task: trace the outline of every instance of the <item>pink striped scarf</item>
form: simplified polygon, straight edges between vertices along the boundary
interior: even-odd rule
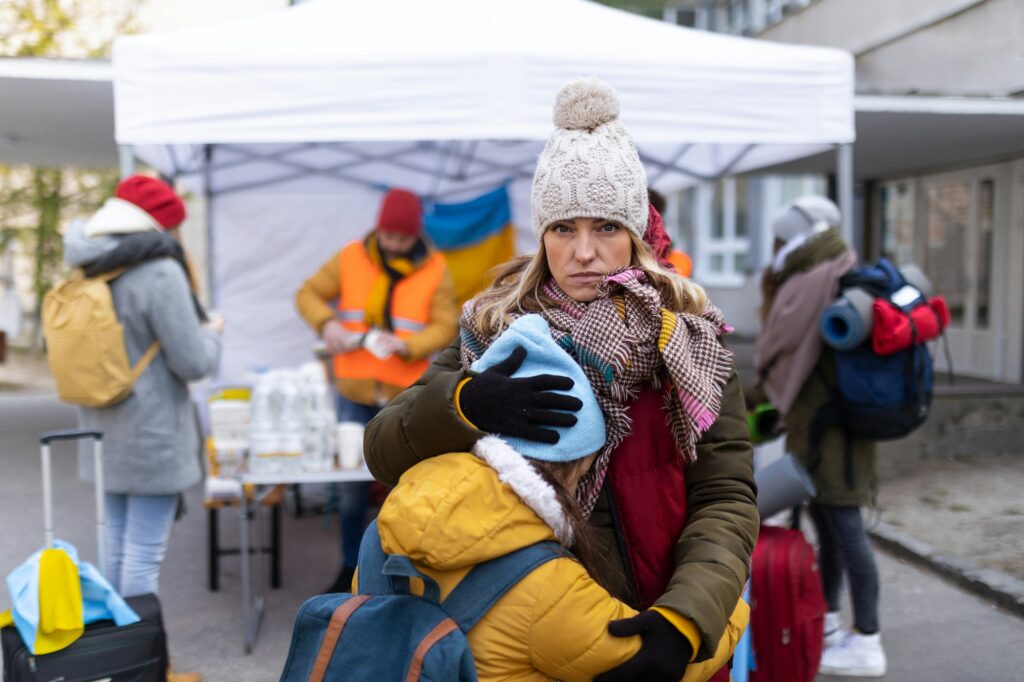
[[[633,268],[608,276],[598,299],[584,304],[571,299],[551,280],[544,287],[544,293],[559,304],[540,313],[549,321],[554,339],[577,360],[589,380],[607,421],[607,443],[589,472],[580,482],[577,495],[584,514],[591,514],[607,474],[611,454],[631,432],[629,406],[648,383],[659,389],[665,380],[672,387],[666,394],[666,417],[679,451],[687,462],[695,460],[697,441],[718,417],[723,389],[732,372],[732,353],[723,346],[718,337],[732,330],[725,324],[721,311],[709,305],[702,315],[671,312],[662,306],[660,295],[642,270]],[[465,307],[461,321],[462,365],[468,368],[494,340],[477,331],[471,303]]]

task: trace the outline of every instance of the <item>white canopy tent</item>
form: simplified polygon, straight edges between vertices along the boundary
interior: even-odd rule
[[[635,137],[653,187],[668,191],[816,153],[853,142],[853,61],[849,54],[835,49],[787,46],[694,31],[618,11],[583,0],[392,0],[384,4],[320,0],[226,25],[118,38],[113,51],[117,142],[169,176],[198,179],[208,199],[211,278],[214,305],[228,317],[224,378],[235,378],[252,365],[289,364],[307,357],[312,338],[293,312],[291,293],[333,250],[371,227],[382,188],[401,185],[442,202],[467,199],[505,183],[511,190],[514,223],[529,236],[528,194],[535,159],[551,130],[551,111],[557,89],[576,76],[597,75],[613,84],[621,96],[623,121]]]

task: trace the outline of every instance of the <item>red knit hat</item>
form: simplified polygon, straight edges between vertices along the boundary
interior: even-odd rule
[[[131,203],[146,211],[165,230],[177,228],[185,220],[186,212],[184,204],[172,188],[165,183],[155,178],[141,175],[134,175],[121,181],[116,188],[115,197]]]
[[[407,190],[399,189],[392,189],[384,196],[381,206],[376,229],[379,231],[400,233],[417,236],[422,232],[423,223],[421,202],[415,194]]]

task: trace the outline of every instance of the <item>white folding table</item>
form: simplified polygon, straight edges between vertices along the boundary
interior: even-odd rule
[[[266,587],[265,583],[264,564],[261,553],[255,572],[257,576],[255,590],[252,581],[253,576],[249,519],[254,519],[258,538],[263,538],[258,510],[263,497],[276,486],[309,483],[369,482],[374,480],[370,472],[364,469],[352,470],[334,470],[323,472],[309,472],[274,474],[241,473],[236,477],[243,487],[239,506],[240,512],[240,546],[244,643],[246,655],[251,653],[257,637],[264,609]],[[251,497],[245,494],[244,487],[247,483],[253,486],[253,493]]]

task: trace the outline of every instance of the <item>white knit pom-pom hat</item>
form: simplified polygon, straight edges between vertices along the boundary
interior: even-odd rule
[[[582,78],[565,85],[557,95],[554,113],[555,129],[539,158],[533,181],[531,201],[534,230],[539,239],[549,226],[558,221],[582,217],[607,219],[619,222],[641,239],[648,223],[648,199],[646,174],[630,134],[618,119],[620,109],[617,94],[611,86],[596,78]]]

